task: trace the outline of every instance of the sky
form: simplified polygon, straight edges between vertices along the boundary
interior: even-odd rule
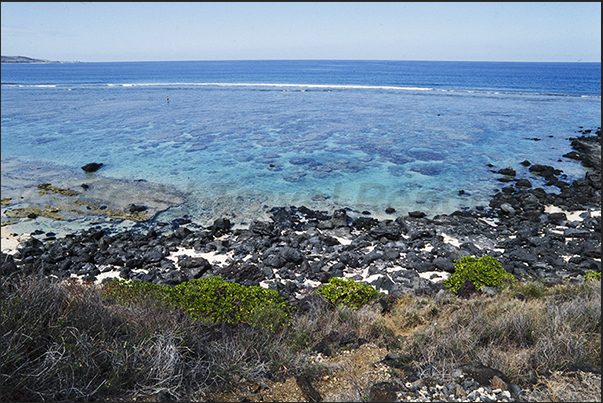
[[[601,2],[511,2],[419,3],[393,2],[319,2],[283,3],[183,2],[91,3],[57,2],[53,3],[1,2],[1,50],[3,55],[65,61],[99,62],[128,61],[227,60],[321,59],[342,60],[419,60],[549,62],[601,62]]]

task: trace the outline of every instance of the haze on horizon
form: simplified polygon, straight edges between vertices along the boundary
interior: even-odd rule
[[[419,60],[549,62],[601,62],[601,2],[523,3],[403,3],[362,2],[358,3],[222,3],[218,2],[168,3],[74,3],[70,2],[44,3],[1,2],[1,43],[3,55],[62,61],[102,62],[117,61],[236,60],[317,59],[344,60]]]

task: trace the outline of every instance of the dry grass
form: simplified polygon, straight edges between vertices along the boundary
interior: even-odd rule
[[[368,304],[359,309],[353,309],[342,305],[334,306],[318,294],[312,294],[306,300],[307,305],[294,319],[288,331],[289,336],[295,348],[302,351],[311,351],[319,343],[325,344],[331,349],[335,351],[347,343],[354,344],[358,339],[380,343],[393,341],[394,337],[393,329],[388,326],[386,321],[380,313],[380,309],[377,304]]]
[[[498,369],[509,376],[515,383],[527,385],[532,372],[541,373],[565,369],[571,363],[588,363],[600,368],[601,356],[601,297],[600,282],[589,281],[581,285],[567,284],[547,288],[537,284],[528,284],[506,290],[495,298],[485,297],[463,300],[451,295],[445,295],[440,298],[426,298],[408,297],[400,299],[393,312],[391,320],[401,329],[414,329],[405,340],[404,351],[417,355],[421,361],[439,369],[440,376],[447,377],[458,364],[475,361]],[[518,299],[519,290],[525,292],[526,287],[532,288],[540,287],[536,297]]]
[[[527,392],[525,396],[525,401],[544,402],[601,402],[601,376],[590,373],[578,372],[567,374],[560,372],[555,372],[549,377],[540,377],[536,386]]]
[[[335,352],[356,345],[359,339],[388,347],[391,351],[416,356],[415,364],[428,368],[422,376],[447,380],[458,365],[476,360],[501,371],[527,390],[526,400],[539,401],[600,401],[600,377],[588,373],[563,371],[572,363],[586,363],[601,368],[601,298],[600,281],[550,286],[534,283],[525,283],[508,288],[496,297],[481,297],[465,300],[446,294],[431,298],[406,295],[398,299],[389,314],[382,315],[378,304],[368,305],[358,310],[334,306],[316,293],[311,296],[283,331],[271,334],[246,325],[211,326],[207,323],[192,320],[182,312],[148,300],[140,304],[120,305],[104,299],[96,287],[74,283],[54,283],[43,279],[25,278],[12,283],[0,283],[0,401],[53,401],[126,400],[155,398],[194,401],[204,400],[215,389],[227,390],[248,383],[260,384],[266,380],[293,375],[324,375],[325,368],[310,364],[310,356],[318,346]],[[359,396],[351,389],[338,397],[345,400]]]
[[[282,337],[270,337],[250,327],[232,325],[225,329],[215,329],[201,322],[192,321],[181,312],[145,302],[142,307],[128,307],[111,304],[103,300],[96,287],[73,283],[55,283],[29,277],[14,284],[3,283],[0,289],[0,399],[7,401],[74,401],[134,399],[155,396],[179,400],[201,400],[211,389],[245,377],[259,379],[277,371],[279,363],[293,363],[299,360],[283,341]]]

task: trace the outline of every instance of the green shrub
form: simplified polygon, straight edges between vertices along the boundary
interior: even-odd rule
[[[181,308],[189,314],[194,320],[206,320],[216,323],[247,323],[259,329],[273,333],[278,331],[290,321],[291,315],[291,308],[277,291],[256,286],[247,286],[226,281],[219,277],[211,277],[206,279],[198,279],[185,282],[173,287],[140,282],[136,280],[132,281],[115,279],[103,286],[103,293],[105,297],[125,305],[143,305],[153,303],[159,303],[174,308]]]
[[[506,283],[511,282],[516,278],[510,273],[506,272],[499,262],[495,258],[488,256],[484,256],[480,258],[469,256],[465,256],[460,259],[454,260],[455,272],[447,279],[443,283],[446,288],[456,293],[466,280],[470,280],[478,291],[482,286],[499,287]]]
[[[342,304],[352,308],[359,308],[371,301],[379,297],[380,293],[371,286],[363,283],[356,282],[352,279],[331,278],[328,284],[321,285],[317,290],[318,293],[336,305]]]
[[[219,277],[211,277],[204,279],[198,279],[185,282],[173,287],[166,288],[170,301],[187,312],[195,319],[208,319],[216,323],[224,322],[229,323],[243,322],[272,332],[278,330],[289,321],[291,308],[277,291],[256,286],[246,286],[236,283],[226,281]]]
[[[591,270],[589,270],[585,273],[584,278],[587,280],[601,280],[601,274],[602,273]]]

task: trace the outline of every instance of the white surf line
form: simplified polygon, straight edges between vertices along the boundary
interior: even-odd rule
[[[376,89],[395,90],[418,91],[433,91],[433,88],[419,87],[378,86],[360,85],[323,84],[306,84],[284,83],[220,83],[216,82],[206,83],[192,83],[181,82],[177,83],[110,83],[105,85],[112,87],[125,87],[148,86],[209,86],[232,87],[254,87],[297,88],[339,89]]]

